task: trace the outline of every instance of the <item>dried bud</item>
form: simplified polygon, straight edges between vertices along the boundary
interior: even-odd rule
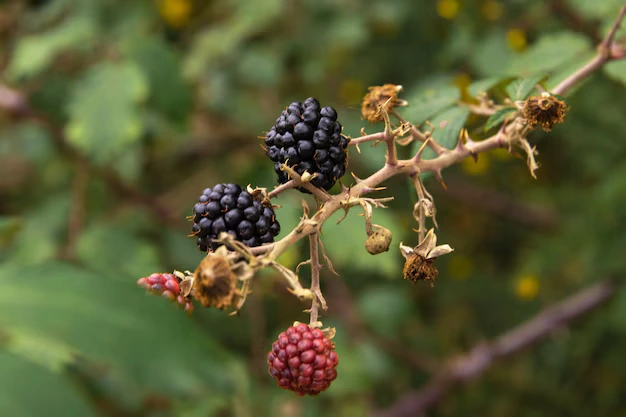
[[[231,268],[230,264],[224,256],[214,253],[209,253],[203,260],[194,272],[193,287],[193,296],[205,307],[215,307],[221,309],[227,308],[233,304],[234,300],[238,293],[237,286],[237,279]]]
[[[366,239],[365,246],[368,252],[373,255],[388,251],[392,240],[392,235],[391,231],[387,229],[382,227],[378,227],[378,229],[369,234],[368,238]]]
[[[432,286],[434,281],[438,274],[438,270],[433,263],[434,259],[427,259],[415,252],[414,252],[407,257],[403,270],[404,278],[414,283],[420,281],[424,281],[428,283]]]
[[[379,110],[379,106],[383,106],[384,111],[388,112],[395,107],[408,105],[406,101],[397,99],[397,94],[402,90],[402,86],[390,84],[386,84],[382,86],[369,87],[369,92],[363,97],[361,113],[364,119],[368,120],[372,124],[383,120],[383,116]]]
[[[538,96],[532,96],[525,101],[522,110],[522,114],[530,126],[534,128],[538,125],[542,127],[544,131],[549,132],[555,123],[562,123],[566,114],[566,104],[560,100],[546,92],[545,92]]]

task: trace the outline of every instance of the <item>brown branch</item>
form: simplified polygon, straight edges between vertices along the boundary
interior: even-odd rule
[[[427,140],[430,138],[430,134],[425,134],[420,131],[416,126],[411,123],[409,132],[413,139],[425,143],[434,151],[436,155],[440,155],[448,150],[433,140]],[[400,115],[392,109],[392,114],[402,123],[407,123],[407,121]]]
[[[618,283],[612,280],[607,280],[584,289],[564,300],[544,310],[533,318],[501,335],[491,342],[479,344],[466,354],[449,359],[447,366],[424,387],[416,391],[405,394],[389,409],[377,413],[375,417],[407,417],[420,416],[429,408],[441,401],[454,387],[477,378],[498,360],[516,353],[548,336],[558,329],[598,307],[608,302],[616,293],[619,288]]]
[[[312,302],[310,312],[310,325],[314,326],[318,322],[319,308],[326,309],[326,302],[321,292],[319,276],[320,274],[319,251],[318,244],[318,233],[314,233],[309,235],[311,270],[311,284],[310,289],[314,296]]]
[[[386,146],[386,163],[389,165],[396,165],[398,162],[398,158],[396,145],[395,138],[392,134],[388,134],[385,140]]]
[[[358,145],[362,143],[371,142],[380,142],[384,140],[385,138],[385,132],[379,132],[373,134],[367,135],[357,138],[350,138],[349,145],[354,146]]]
[[[621,9],[619,14],[612,27],[607,34],[603,41],[599,44],[596,56],[564,80],[552,90],[552,94],[564,95],[573,87],[585,78],[600,68],[609,61],[623,58],[623,56],[612,56],[614,37],[622,22],[626,14],[626,5]]]
[[[89,178],[89,167],[83,160],[75,162],[75,170],[72,188],[72,193],[71,206],[69,212],[66,241],[61,250],[60,257],[68,261],[73,261],[75,258],[75,251],[77,242],[85,224],[88,186]]]
[[[418,241],[420,242],[424,239],[426,232],[426,228],[425,224],[426,216],[424,205],[425,196],[424,193],[424,187],[421,181],[420,175],[416,173],[410,176],[415,188],[418,199]]]
[[[290,180],[285,183],[281,184],[280,185],[276,187],[269,194],[268,192],[268,197],[271,199],[276,197],[281,193],[288,190],[296,187],[296,184],[294,180]]]

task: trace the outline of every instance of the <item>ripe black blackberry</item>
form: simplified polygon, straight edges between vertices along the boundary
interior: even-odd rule
[[[287,174],[280,170],[280,164],[285,163],[301,175],[306,171],[317,176],[311,182],[314,186],[328,190],[346,173],[348,139],[341,135],[342,126],[337,120],[337,112],[331,107],[322,107],[316,99],[311,97],[302,102],[293,102],[282,113],[265,137],[266,153],[274,163],[274,169],[278,176],[278,182],[282,184],[289,180]],[[302,188],[297,188],[303,192],[309,192]]]
[[[273,242],[275,237],[280,231],[280,226],[276,219],[274,211],[271,206],[265,206],[260,202],[254,199],[251,194],[236,184],[224,183],[204,190],[193,210],[193,218],[192,235],[197,237],[198,248],[202,251],[214,250],[221,245],[214,241],[222,231],[229,233],[247,246],[252,247]]]

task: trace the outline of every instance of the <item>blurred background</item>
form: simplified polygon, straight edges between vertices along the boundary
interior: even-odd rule
[[[165,416],[188,417],[233,416],[364,416],[392,406],[404,394],[422,387],[446,360],[502,333],[588,284],[625,273],[626,221],[626,62],[614,62],[579,86],[566,100],[570,108],[564,123],[548,134],[538,131],[530,136],[540,149],[538,179],[530,177],[523,158],[497,150],[445,170],[446,191],[432,178],[425,181],[438,206],[439,242],[451,244],[456,252],[437,261],[440,273],[434,288],[402,280],[403,259],[397,249],[372,257],[364,250],[365,227],[356,209],[337,227],[332,218],[323,230],[323,242],[340,278],[323,271],[322,287],[330,307],[321,320],[337,328],[338,378],[319,398],[301,398],[279,389],[267,372],[265,356],[276,336],[295,321],[309,318],[276,274],[262,272],[239,316],[198,307],[191,318],[164,299],[148,296],[134,283],[153,272],[194,269],[201,259],[186,218],[203,189],[223,181],[272,188],[277,180],[258,140],[290,102],[312,96],[337,109],[346,135],[382,130],[360,119],[360,101],[370,85],[403,84],[409,105],[401,114],[414,123],[455,119],[452,138],[464,124],[476,140],[494,133],[483,128],[487,117],[475,116],[456,102],[474,103],[482,90],[501,103],[512,77],[540,76],[548,89],[589,59],[623,4],[623,0],[428,0],[221,0],[3,0],[0,11],[0,416]],[[453,390],[427,413],[433,416],[626,416],[626,290],[621,289],[611,303],[531,349],[496,364],[480,378]],[[373,220],[394,232],[393,247],[416,244],[413,189],[405,178],[393,178],[384,194],[396,196],[388,209],[376,209]],[[384,162],[384,148],[363,146],[361,156],[351,149],[349,170],[364,178]],[[303,195],[293,191],[276,199],[283,237],[299,220]],[[292,268],[308,257],[307,245],[295,245],[279,261]],[[402,148],[402,158],[416,149]]]

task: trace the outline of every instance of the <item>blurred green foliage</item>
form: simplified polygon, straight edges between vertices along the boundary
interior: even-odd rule
[[[446,358],[498,334],[592,281],[624,274],[626,178],[626,61],[612,63],[583,83],[566,101],[570,107],[565,123],[548,134],[535,132],[542,166],[535,182],[521,160],[493,151],[445,171],[446,182],[489,190],[512,201],[508,212],[442,190],[435,180],[426,181],[438,204],[439,239],[457,250],[439,261],[440,275],[434,288],[410,285],[401,279],[403,260],[396,249],[372,258],[365,250],[363,219],[353,212],[337,227],[339,213],[322,228],[325,248],[341,277],[324,272],[322,285],[331,307],[322,318],[338,330],[339,376],[329,391],[317,398],[299,398],[278,389],[266,371],[264,356],[275,336],[294,321],[308,319],[275,275],[263,272],[239,318],[200,308],[191,319],[161,299],[147,296],[134,285],[138,278],[157,271],[194,269],[201,258],[185,220],[202,189],[222,181],[272,188],[275,179],[257,139],[290,101],[313,96],[337,109],[346,135],[375,132],[360,119],[360,101],[370,84],[402,83],[409,105],[401,114],[416,124],[432,121],[435,139],[450,148],[464,126],[475,139],[484,138],[506,119],[508,110],[489,118],[471,114],[466,105],[485,91],[496,101],[525,99],[538,81],[549,89],[589,59],[624,1],[618,0],[499,1],[495,0],[378,1],[366,0],[158,0],[6,0],[0,3],[0,96],[4,85],[21,92],[33,108],[25,113],[2,95],[0,120],[0,416],[360,416],[391,405],[399,396],[428,382],[429,368],[420,364]],[[540,416],[626,416],[623,388],[626,384],[626,290],[608,307],[568,330],[560,331],[531,352],[495,366],[485,377],[451,393],[431,415]],[[396,196],[389,209],[377,209],[372,220],[392,230],[396,243],[416,244],[410,187],[405,179],[389,180],[387,194]],[[361,155],[351,151],[349,169],[361,178],[371,174],[384,162],[384,148],[363,146]],[[277,213],[284,236],[299,220],[302,196],[294,192],[279,196]],[[509,212],[531,205],[548,214],[549,222],[511,216]],[[307,257],[307,248],[298,244],[279,259],[291,268]],[[404,158],[417,150],[413,145],[400,151]]]

